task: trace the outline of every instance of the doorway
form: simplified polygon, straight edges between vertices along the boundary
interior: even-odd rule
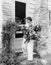
[[[25,23],[25,20],[24,19],[26,16],[26,3],[21,2],[17,1],[15,1],[15,20],[17,23],[18,25],[18,23],[22,25],[26,24]],[[23,33],[20,28],[20,31],[16,32],[15,37],[16,38],[22,38],[23,37]],[[20,33],[19,34],[19,32],[20,32]]]

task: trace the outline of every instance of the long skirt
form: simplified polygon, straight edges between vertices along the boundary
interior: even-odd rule
[[[27,46],[27,59],[29,60],[33,60],[33,50],[34,40],[30,40],[30,41]]]

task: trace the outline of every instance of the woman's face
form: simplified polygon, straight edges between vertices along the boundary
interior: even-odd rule
[[[31,25],[31,21],[26,19],[26,23],[29,25]]]

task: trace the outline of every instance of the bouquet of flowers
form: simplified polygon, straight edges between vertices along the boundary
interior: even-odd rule
[[[41,31],[41,26],[36,26],[38,25],[34,26],[32,25],[28,27],[24,26],[23,27],[22,31],[23,29],[24,38],[27,40],[24,42],[29,42],[31,40],[39,40],[40,35],[39,37],[37,33],[37,32]]]

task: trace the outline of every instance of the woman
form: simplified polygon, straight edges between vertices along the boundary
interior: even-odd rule
[[[26,27],[24,28],[25,31],[24,31],[23,44],[22,45],[23,52],[24,54],[27,54],[28,57],[27,58],[28,58],[28,60],[33,60],[33,43],[34,43],[34,40],[31,40],[31,38],[30,38],[32,36],[33,33],[31,33],[33,30],[34,26],[32,25],[32,18],[31,17],[28,17],[26,18],[26,23],[24,27]],[[25,29],[26,28],[26,29]]]

